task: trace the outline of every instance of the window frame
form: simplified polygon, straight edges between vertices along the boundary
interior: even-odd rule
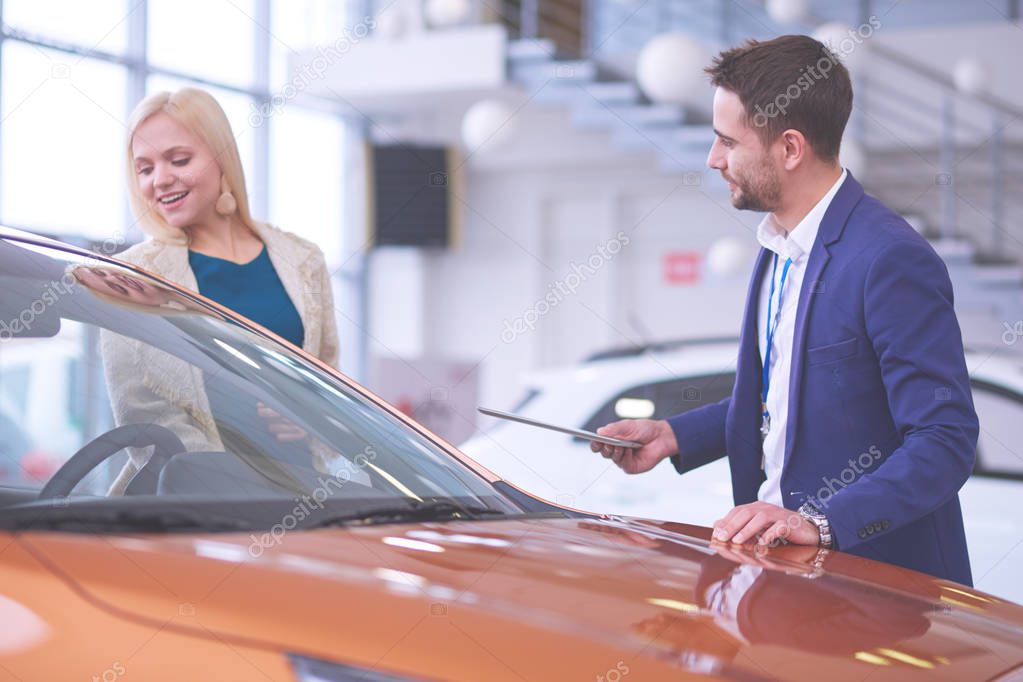
[[[730,379],[728,392],[730,396],[735,377],[735,372],[710,372],[686,377],[673,377],[634,384],[625,389],[616,392],[614,396],[600,405],[579,428],[583,430],[594,431],[599,427],[616,420],[620,419],[614,411],[615,404],[622,398],[631,397],[640,391],[652,391],[655,402],[667,385],[674,384],[680,384],[698,382],[715,382]],[[702,396],[698,399],[693,401],[693,406],[688,409],[693,409],[717,402],[703,400]],[[664,419],[655,411],[652,419]],[[573,439],[578,442],[587,442],[577,437]],[[611,416],[605,420],[606,415]],[[680,414],[679,411],[672,414]]]
[[[970,378],[971,391],[984,391],[990,394],[1007,400],[1023,411],[1023,394],[1004,386],[982,379]],[[1023,470],[1017,473],[987,469],[983,463],[983,453],[978,439],[974,469],[971,473],[971,477],[978,476],[990,479],[1017,481],[1023,481]]]

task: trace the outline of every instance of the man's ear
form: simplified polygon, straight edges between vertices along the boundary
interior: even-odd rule
[[[791,171],[798,167],[805,159],[810,152],[808,143],[805,137],[800,131],[793,129],[787,129],[781,134],[780,139],[782,150],[782,158],[785,169]]]

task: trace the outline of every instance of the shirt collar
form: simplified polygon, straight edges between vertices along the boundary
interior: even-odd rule
[[[821,222],[832,200],[848,175],[844,168],[841,175],[828,191],[792,230],[788,235],[778,226],[772,213],[766,214],[757,228],[757,238],[761,246],[785,258],[791,258],[795,263],[810,253],[817,236]]]

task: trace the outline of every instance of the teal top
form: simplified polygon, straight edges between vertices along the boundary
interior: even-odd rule
[[[241,264],[189,250],[189,263],[195,276],[201,294],[241,314],[301,348],[304,338],[304,327],[296,308],[284,287],[271,261],[264,245],[258,256],[248,263]],[[241,398],[224,390],[223,382],[209,382],[206,387],[211,411],[223,438],[226,434],[234,434],[230,445],[225,439],[225,447],[230,451],[244,450],[245,444],[251,442],[268,452],[274,452],[276,457],[304,467],[309,467],[309,449],[303,442],[278,442],[265,422],[257,416],[257,401],[250,397]]]
[[[264,246],[257,257],[248,263],[241,264],[189,250],[189,263],[194,274],[201,294],[234,311],[256,322],[299,347],[304,343],[304,326],[296,308],[284,287],[274,267]]]

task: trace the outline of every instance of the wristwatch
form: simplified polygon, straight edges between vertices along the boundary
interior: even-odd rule
[[[810,502],[806,502],[797,510],[799,515],[814,524],[818,530],[819,534],[819,541],[818,546],[827,549],[831,549],[834,545],[834,541],[829,520],[815,505]]]

